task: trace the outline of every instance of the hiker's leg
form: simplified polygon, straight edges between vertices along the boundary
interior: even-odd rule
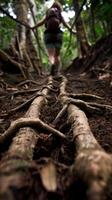
[[[51,75],[54,75],[52,76],[56,75],[56,74],[55,70],[56,72],[55,59],[55,48],[53,47],[51,48],[47,48],[49,59],[49,60],[51,64]],[[52,44],[52,46],[53,46],[53,45]]]
[[[55,50],[55,61],[54,62],[56,66],[56,70],[58,74],[59,73],[61,65],[60,52],[62,45],[63,38],[63,34],[61,30],[60,29],[56,36]]]
[[[51,40],[52,38],[52,34],[50,32],[46,31],[44,33],[44,40],[45,44],[48,54],[48,59],[49,57],[50,64],[54,64],[54,59],[55,49],[53,45],[52,44],[52,40]]]
[[[53,76],[57,74],[59,65],[60,65],[60,51],[62,44],[62,31],[59,30],[59,32],[54,34],[53,32],[53,34],[51,33],[45,32],[44,37],[45,44],[48,52],[49,60],[52,66],[51,67],[51,73]]]
[[[47,48],[49,60],[52,65],[54,65],[55,61],[55,48]]]
[[[54,57],[54,62],[57,67],[59,66],[60,62],[60,49],[57,49],[56,47]]]
[[[56,67],[55,71],[57,75],[58,75],[61,69],[61,63],[60,54],[60,50],[61,49],[57,48],[55,50],[55,61],[54,62]]]
[[[58,75],[58,74],[60,70],[59,71],[60,65],[60,49],[55,48],[54,59],[54,63],[51,67],[51,75],[56,76],[54,75]]]

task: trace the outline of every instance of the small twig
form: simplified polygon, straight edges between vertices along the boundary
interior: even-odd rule
[[[60,120],[65,114],[67,110],[68,105],[64,105],[63,107],[56,117],[52,124],[56,126]]]

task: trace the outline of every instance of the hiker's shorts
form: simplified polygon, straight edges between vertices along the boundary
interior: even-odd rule
[[[61,49],[63,38],[63,32],[60,30],[59,30],[56,32],[51,32],[47,30],[44,32],[44,41],[47,49],[48,48],[52,48]]]

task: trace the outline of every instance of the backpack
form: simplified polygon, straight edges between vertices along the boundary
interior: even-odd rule
[[[61,22],[61,15],[60,11],[56,8],[50,8],[47,12],[46,16],[46,20],[45,25],[48,31],[49,30],[54,31],[58,30]]]

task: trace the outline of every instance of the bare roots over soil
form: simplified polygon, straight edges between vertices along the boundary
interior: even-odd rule
[[[26,109],[30,103],[30,105],[25,114],[12,122],[8,129],[0,136],[1,161],[0,162],[0,198],[5,200],[7,198],[12,200],[19,199],[35,199],[43,200],[52,199],[61,200],[59,199],[68,200],[76,199],[81,200],[106,200],[111,193],[112,177],[112,157],[104,150],[96,139],[90,127],[88,117],[87,118],[88,113],[92,115],[100,115],[107,112],[112,112],[112,106],[99,103],[103,98],[97,95],[83,93],[75,94],[67,92],[68,79],[63,76],[55,77],[49,76],[46,85],[43,85],[39,91],[37,87],[35,90],[29,89],[27,93],[36,92],[33,96],[28,99],[18,107],[9,111],[8,115],[13,114],[21,109]],[[25,91],[17,91],[13,94],[13,98],[16,98],[16,95],[23,95]],[[25,84],[23,83],[18,85],[19,87]],[[94,102],[98,100],[98,103]]]

